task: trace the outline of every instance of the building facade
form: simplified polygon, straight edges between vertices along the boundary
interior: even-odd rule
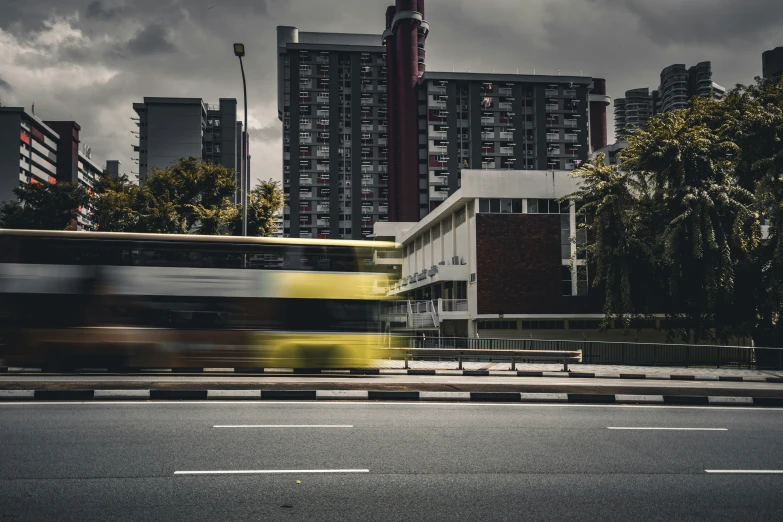
[[[644,128],[647,122],[655,113],[655,100],[653,95],[648,88],[640,88],[626,91],[624,98],[615,99],[614,105],[615,133],[618,138],[623,137],[638,128]]]
[[[283,124],[284,170],[283,175],[286,204],[284,219],[284,235],[291,237],[360,239],[371,235],[374,223],[388,220],[388,148],[386,63],[380,35],[307,33],[292,27],[278,27],[278,66],[279,116]]]
[[[383,35],[306,33],[294,27],[278,27],[278,113],[283,125],[285,213],[284,235],[294,237],[365,239],[372,235],[375,222],[413,222],[425,216],[459,188],[462,169],[502,170],[517,169],[571,169],[587,158],[590,151],[607,145],[606,108],[609,103],[604,80],[585,77],[428,72],[425,45],[429,32],[423,0],[399,0],[386,11],[386,26]]]
[[[60,137],[57,132],[33,114],[20,107],[0,107],[0,202],[15,200],[16,196],[13,192],[20,184],[35,183],[53,183],[57,182],[58,162],[58,146]]]
[[[762,56],[762,65],[763,77],[767,79],[777,78],[783,76],[783,46],[767,51],[765,51]]]
[[[479,170],[463,170],[462,186],[436,209],[418,223],[393,223],[376,225],[378,238],[393,239],[402,245],[401,259],[376,254],[375,263],[401,265],[401,277],[388,288],[388,295],[415,304],[410,312],[420,317],[403,321],[420,330],[437,330],[441,336],[517,337],[534,333],[537,338],[546,338],[545,330],[553,330],[560,338],[568,327],[579,329],[589,323],[594,330],[602,317],[600,298],[590,287],[591,275],[586,261],[577,254],[577,246],[587,242],[586,232],[578,220],[584,220],[570,203],[560,203],[560,199],[577,190],[579,182],[564,171],[546,171],[538,170],[491,172]],[[406,310],[397,310],[395,315],[405,315]],[[403,323],[402,317],[388,321]]]
[[[143,183],[153,167],[164,169],[182,158],[194,157],[223,166],[234,171],[237,176],[237,188],[241,187],[243,140],[242,123],[237,120],[237,100],[232,98],[221,98],[218,105],[211,105],[198,98],[169,98],[145,97],[143,103],[134,103],[133,108],[137,115],[137,123],[139,130],[139,144],[133,148],[139,155],[139,181]]]

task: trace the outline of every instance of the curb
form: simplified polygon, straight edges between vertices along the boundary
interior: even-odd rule
[[[351,375],[400,375],[423,376],[493,376],[544,377],[594,378],[609,379],[635,379],[658,380],[750,382],[762,382],[783,384],[783,377],[757,377],[669,374],[644,374],[632,373],[604,374],[589,372],[571,371],[567,372],[559,371],[490,370],[408,369],[352,369],[336,370],[314,369],[270,368],[227,368],[220,373],[246,374],[255,375],[268,373],[273,374],[284,373],[298,375],[342,374]],[[165,372],[191,374],[204,374],[208,369],[200,368],[174,368],[159,370]],[[24,368],[26,369],[0,367],[0,372],[9,374],[34,372],[39,373],[38,369]],[[148,369],[143,371],[138,370],[110,371],[105,373],[149,373]],[[86,371],[84,373],[104,373],[99,369]]]
[[[474,392],[365,391],[355,390],[178,390],[161,389],[140,390],[0,390],[0,402],[63,401],[83,402],[122,401],[238,401],[344,401],[349,400],[372,401],[439,401],[443,402],[546,403],[601,404],[692,405],[783,407],[783,397],[738,397],[716,396],[600,394],[560,393]]]

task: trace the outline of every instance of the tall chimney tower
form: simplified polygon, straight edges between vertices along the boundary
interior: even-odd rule
[[[419,202],[418,143],[417,87],[423,80],[425,69],[425,41],[430,28],[424,18],[424,0],[397,0],[396,5],[388,8],[386,12],[386,30],[383,36],[387,51],[387,104],[389,124],[389,219],[393,222],[415,222],[420,219]]]

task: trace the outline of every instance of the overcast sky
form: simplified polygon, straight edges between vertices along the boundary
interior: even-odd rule
[[[305,31],[382,33],[387,0],[0,0],[0,104],[36,106],[36,114],[43,119],[74,119],[82,125],[82,140],[92,147],[93,157],[100,165],[107,159],[120,159],[126,172],[138,170],[132,160],[133,103],[147,96],[199,97],[216,104],[219,97],[236,97],[242,105],[241,77],[231,44],[236,40],[246,43],[253,178],[280,178],[282,169],[281,121],[277,120],[275,26],[294,25]],[[617,98],[630,88],[657,86],[661,69],[670,64],[712,60],[715,81],[729,88],[738,83],[750,83],[761,71],[761,52],[783,44],[783,0],[426,0],[426,17],[432,29],[427,42],[428,70],[487,71],[550,74],[582,74],[606,78],[610,97]],[[613,127],[610,108],[610,141]]]

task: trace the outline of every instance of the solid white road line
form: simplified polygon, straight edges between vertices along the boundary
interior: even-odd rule
[[[353,428],[353,425],[214,425],[213,428]]]
[[[783,470],[705,470],[706,473],[719,474],[783,474]]]
[[[369,473],[369,469],[324,469],[322,470],[218,470],[196,471],[175,471],[174,475],[210,475],[233,474],[334,474],[357,473]]]
[[[653,430],[676,431],[728,431],[728,428],[691,428],[669,427],[607,427],[607,429],[614,430]]]

